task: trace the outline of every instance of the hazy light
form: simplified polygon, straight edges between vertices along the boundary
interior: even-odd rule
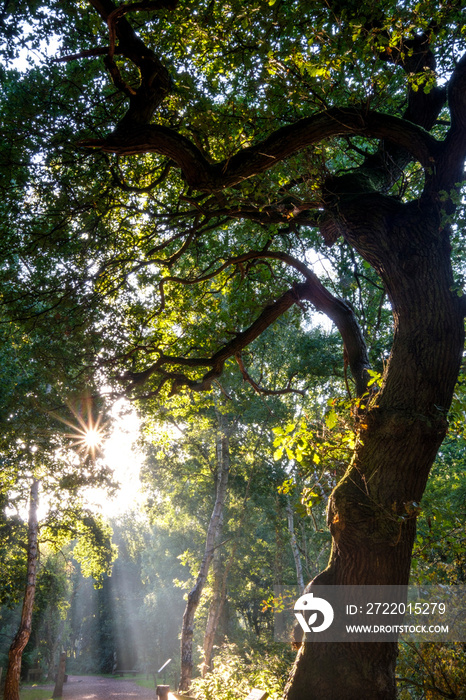
[[[104,488],[91,488],[87,493],[89,501],[108,517],[115,517],[134,509],[138,510],[142,508],[146,498],[142,491],[139,476],[140,468],[144,458],[137,446],[137,442],[139,435],[139,419],[136,413],[124,399],[119,399],[110,410],[110,414],[113,419],[107,434],[104,435],[99,450],[99,456],[108,467],[112,470],[115,480],[120,483],[120,488],[114,496],[110,497]]]
[[[141,491],[139,473],[143,458],[136,445],[139,434],[139,419],[136,413],[127,402],[122,399],[116,402],[109,412],[109,420],[104,421],[100,415],[94,420],[92,411],[93,403],[91,398],[84,398],[79,403],[79,407],[69,406],[75,420],[69,420],[54,414],[57,419],[71,428],[72,432],[66,433],[65,437],[69,439],[73,448],[85,457],[98,458],[111,470],[116,481],[120,483],[120,488],[115,496],[110,496],[104,487],[93,487],[86,489],[85,499],[90,507],[96,507],[108,517],[114,516],[135,508],[140,509],[146,498]]]

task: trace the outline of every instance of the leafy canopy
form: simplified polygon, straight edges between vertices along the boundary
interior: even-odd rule
[[[456,115],[463,72],[464,29],[461,2],[322,3],[252,0],[248,3],[162,0],[117,6],[110,0],[94,0],[88,3],[53,2],[8,6],[3,13],[3,54],[12,60],[23,47],[38,52],[47,40],[57,46],[53,58],[22,73],[2,68],[2,171],[6,176],[0,215],[4,236],[1,272],[4,304],[27,324],[51,323],[49,357],[56,357],[61,339],[79,338],[78,344],[68,343],[71,361],[104,366],[106,378],[145,395],[164,394],[184,388],[209,389],[227,365],[237,364],[245,379],[258,383],[251,356],[241,356],[286,311],[298,327],[300,312],[315,308],[329,315],[341,332],[359,395],[367,387],[361,377],[370,365],[360,333],[351,326],[352,309],[337,299],[350,296],[379,370],[385,357],[391,329],[385,292],[369,263],[345,243],[328,251],[343,230],[338,207],[362,193],[381,192],[403,203],[434,193],[448,214],[460,200],[451,194],[463,174],[450,160],[450,146],[460,128]],[[330,260],[325,289],[311,270],[319,255]],[[461,245],[459,231],[453,243]]]

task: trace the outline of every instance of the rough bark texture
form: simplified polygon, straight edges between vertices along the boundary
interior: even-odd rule
[[[417,206],[395,204],[377,197],[375,201],[360,202],[346,210],[347,238],[380,273],[391,299],[395,322],[395,332],[392,352],[382,388],[372,400],[368,413],[361,417],[360,438],[353,462],[330,497],[327,520],[334,540],[328,568],[314,580],[320,584],[343,585],[407,584],[416,525],[413,504],[420,502],[433,461],[447,430],[446,418],[458,372],[463,344],[463,315],[460,301],[452,290],[453,282],[449,259],[448,231],[442,228],[434,211],[420,213]],[[289,700],[359,700],[363,698],[392,700],[396,697],[395,680],[396,644],[354,644],[302,644],[285,697]],[[361,211],[366,211],[362,222]]]
[[[66,668],[66,652],[64,651],[60,653],[60,657],[55,685],[52,697],[55,698],[61,698],[63,695],[63,688],[65,676]]]
[[[20,700],[19,689],[22,655],[31,634],[31,625],[36,583],[36,573],[38,557],[38,521],[37,517],[39,486],[40,481],[34,478],[31,486],[28,524],[27,579],[20,623],[18,631],[9,649],[8,668],[5,680],[4,700]]]
[[[192,678],[193,664],[192,642],[194,630],[194,618],[207,577],[210,565],[214,555],[215,548],[219,543],[223,511],[227,490],[230,463],[229,448],[228,421],[226,416],[217,410],[218,428],[218,433],[216,449],[217,473],[216,499],[208,527],[204,554],[194,588],[189,592],[188,599],[183,618],[181,637],[181,672],[179,688],[183,692],[189,690]]]

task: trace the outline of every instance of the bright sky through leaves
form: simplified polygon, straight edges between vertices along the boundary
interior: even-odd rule
[[[121,401],[116,403],[113,409],[115,420],[113,431],[100,443],[100,448],[104,461],[114,472],[114,478],[120,484],[120,488],[114,497],[110,498],[104,489],[91,489],[87,493],[90,504],[96,505],[105,516],[110,517],[123,513],[133,506],[139,506],[143,500],[139,478],[139,474],[142,458],[135,445],[138,436],[139,426],[139,420],[136,413],[129,410],[125,403]],[[89,433],[88,438],[93,438],[92,429]]]

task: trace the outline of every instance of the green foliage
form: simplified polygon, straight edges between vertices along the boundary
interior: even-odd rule
[[[283,645],[269,643],[266,648],[262,648],[257,643],[254,648],[248,647],[239,649],[237,645],[225,643],[221,648],[216,657],[214,671],[207,674],[204,679],[198,678],[193,682],[192,688],[199,700],[215,700],[220,697],[224,700],[235,700],[248,694],[252,688],[259,688],[268,692],[270,700],[278,700],[282,697],[290,663],[294,653]]]
[[[462,584],[466,581],[466,569],[463,507],[466,495],[466,485],[464,481],[464,467],[463,463],[465,447],[464,439],[455,438],[451,440],[447,439],[439,453],[433,468],[431,477],[422,501],[422,512],[418,522],[417,537],[413,557],[412,579],[416,582],[426,583],[441,582],[451,585]]]
[[[275,448],[274,459],[279,460],[286,456],[288,460],[296,460],[295,478],[287,477],[280,488],[281,493],[289,493],[297,487],[301,492],[301,503],[309,514],[314,507],[326,502],[331,491],[342,476],[351,460],[358,440],[359,424],[355,420],[355,402],[344,399],[333,399],[328,402],[328,409],[322,420],[301,420],[299,424],[290,424],[282,428],[274,428],[275,439],[273,444]],[[356,405],[362,405],[359,400]]]
[[[26,535],[25,530],[25,523],[19,517],[7,517],[2,513],[0,521],[0,541],[2,545],[0,548],[0,579],[2,583],[0,587],[0,605],[12,608],[18,604],[22,596],[22,591],[26,574],[26,560],[24,554],[24,543]]]
[[[9,232],[2,255],[3,292],[8,307],[37,324],[43,318],[49,330],[47,354],[51,362],[60,363],[60,354],[89,363],[100,352],[100,362],[121,359],[121,374],[127,371],[130,352],[132,372],[148,368],[152,349],[183,357],[193,346],[202,358],[216,351],[218,341],[244,329],[263,307],[296,280],[295,273],[279,263],[263,264],[259,261],[228,265],[226,261],[253,249],[294,254],[314,250],[332,263],[327,282],[349,300],[356,309],[376,360],[381,363],[390,333],[389,309],[380,282],[370,266],[345,246],[329,252],[311,224],[284,227],[271,221],[267,228],[253,220],[240,220],[229,214],[240,206],[260,213],[289,196],[301,202],[315,201],[329,171],[352,171],[375,146],[361,136],[346,145],[328,140],[227,192],[225,202],[190,192],[176,170],[157,154],[147,153],[136,157],[77,154],[72,142],[78,135],[105,133],[123,116],[124,102],[94,57],[33,67],[26,73],[3,71],[5,141],[2,166],[11,185],[5,189],[4,230]],[[194,14],[188,2],[179,2],[175,22],[170,12],[128,14],[144,42],[161,56],[173,76],[173,89],[157,113],[157,123],[187,135],[213,159],[221,160],[278,128],[333,104],[360,104],[398,114],[404,107],[406,81],[419,90],[431,88],[432,72],[411,70],[406,77],[396,55],[413,53],[409,43],[417,32],[429,26],[433,45],[439,41],[438,75],[451,71],[454,43],[461,34],[456,3],[442,9],[410,3],[368,7],[363,15],[343,6],[329,10],[309,2],[300,3],[298,15],[294,3],[253,2],[223,6],[200,1]],[[7,12],[4,22],[15,38],[4,45],[10,58],[20,46],[39,47],[39,39],[59,30],[63,35],[60,54],[92,51],[107,31],[95,12],[79,12],[72,3],[48,3],[47,11],[37,2],[28,22],[37,14],[37,32],[23,31]],[[128,61],[117,58],[118,69],[132,82],[137,78]],[[449,21],[450,45],[443,47],[442,22]],[[28,261],[30,276],[21,275],[21,258]],[[200,370],[183,368],[190,379],[199,378]],[[434,32],[428,14],[439,18]],[[112,371],[106,380],[113,383],[118,372]],[[160,386],[156,376],[148,389]],[[416,190],[415,171],[409,177]],[[403,194],[411,188],[403,182]],[[297,218],[290,208],[289,219]]]
[[[113,563],[116,557],[117,551],[116,546],[111,543],[112,529],[102,517],[92,516],[88,516],[77,524],[78,536],[77,542],[73,550],[73,556],[80,564],[84,576],[93,578],[100,583],[104,574],[109,575]]]
[[[102,521],[92,515],[83,505],[82,491],[89,486],[111,486],[109,469],[86,451],[73,450],[73,441],[82,438],[83,425],[98,408],[99,402],[79,401],[73,395],[73,403],[63,404],[62,397],[82,387],[82,380],[75,380],[72,386],[65,387],[57,365],[50,366],[47,356],[48,341],[37,329],[27,332],[16,323],[6,322],[0,325],[1,355],[4,370],[0,384],[0,459],[2,467],[0,478],[0,604],[15,607],[24,596],[27,531],[25,520],[31,480],[33,475],[40,480],[41,520],[39,538],[40,547],[46,551],[49,544],[58,551],[79,535],[83,535],[84,557],[88,565],[88,575],[100,576],[111,564],[110,534]],[[53,410],[58,398],[61,404],[58,410]],[[60,360],[66,364],[67,358],[65,353]]]
[[[405,644],[400,645],[397,669],[399,692],[398,697],[402,700],[436,700],[443,697],[453,697],[461,700],[465,697],[466,677],[466,667],[463,644],[442,644],[438,643],[410,644]]]
[[[450,414],[450,428],[449,433],[438,454],[422,502],[422,510],[419,516],[411,577],[412,583],[423,584],[465,585],[466,577],[464,518],[463,512],[466,495],[466,485],[464,479],[464,455],[466,450],[464,428],[464,378],[461,373]],[[400,644],[397,671],[399,678],[399,697],[403,700],[408,698],[433,700],[447,696],[463,698],[466,685],[466,671],[463,645],[439,643]]]
[[[184,544],[179,546],[176,529],[150,525],[147,519],[137,513],[129,513],[112,522],[113,538],[118,550],[118,556],[113,564],[111,575],[104,574],[98,588],[92,585],[92,581],[84,578],[82,568],[76,564],[72,577],[72,589],[68,621],[68,645],[70,650],[69,673],[111,673],[116,659],[119,668],[127,669],[140,668],[150,675],[153,688],[153,675],[169,657],[174,660],[168,672],[172,684],[172,673],[177,671],[176,660],[179,655],[179,632],[184,604],[182,590],[174,585],[173,578],[183,579],[184,571],[176,556]]]

